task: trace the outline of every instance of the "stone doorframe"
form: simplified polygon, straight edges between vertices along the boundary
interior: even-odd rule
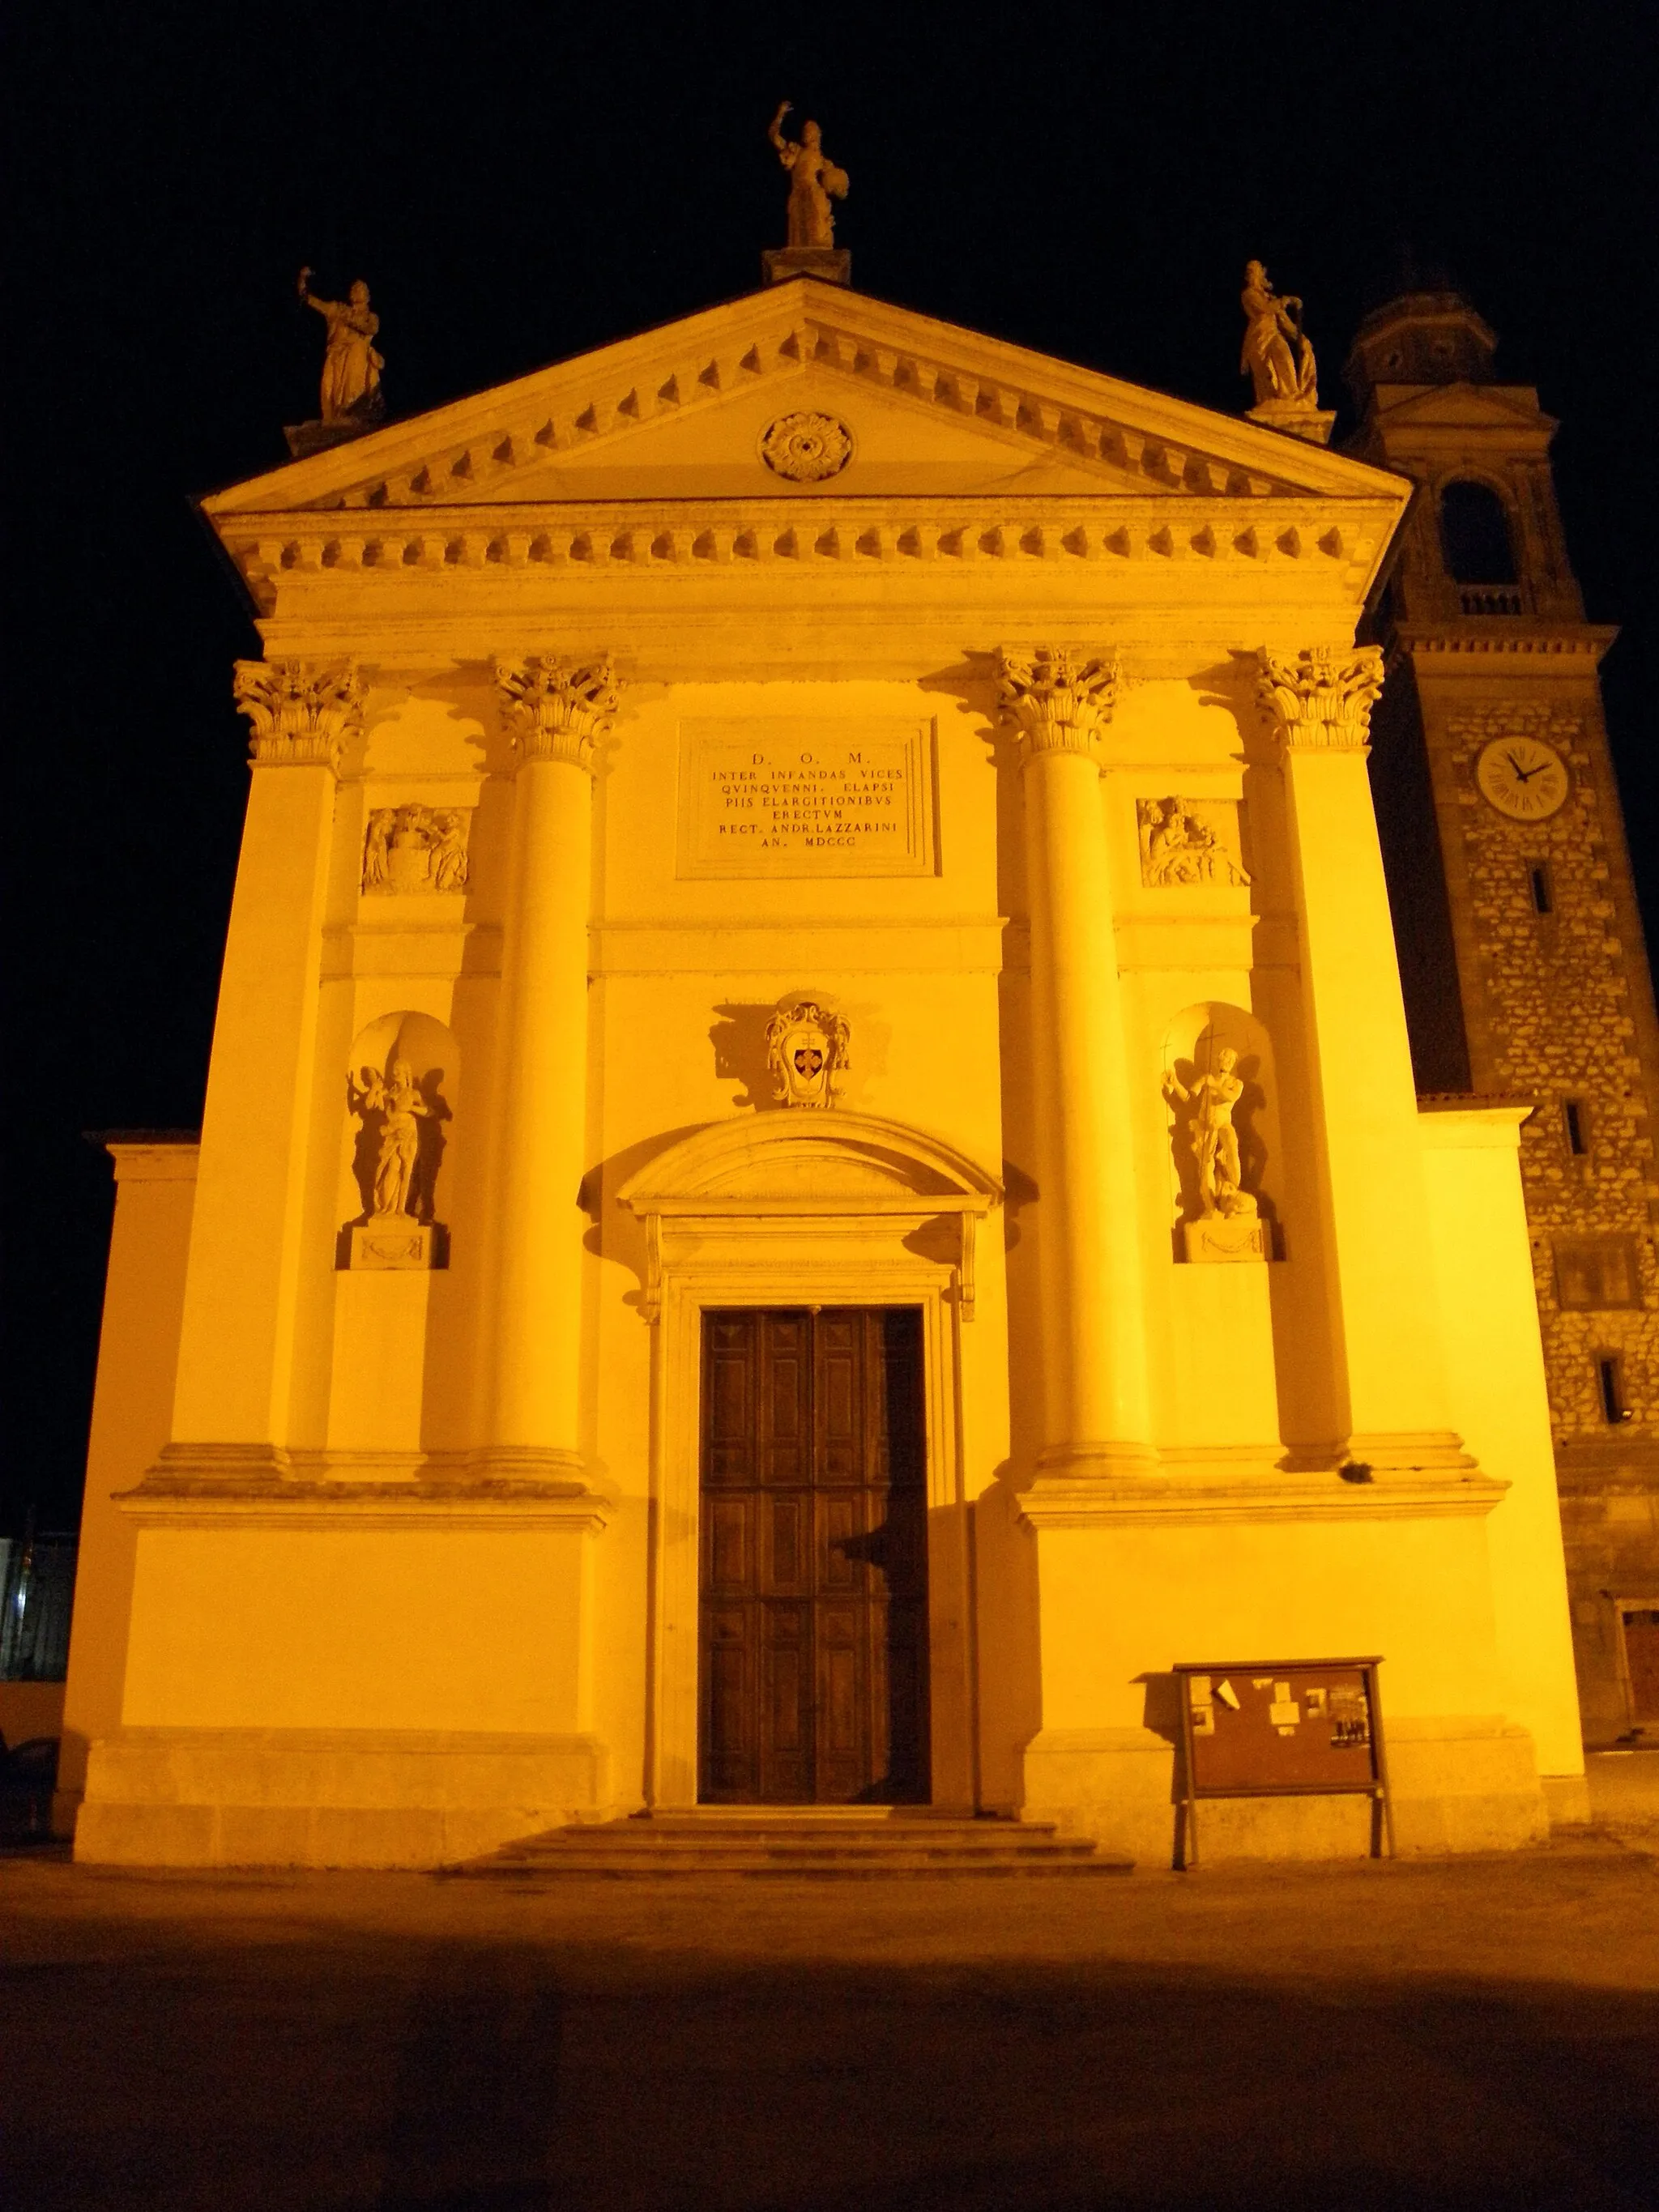
[[[643,1315],[653,1326],[650,1723],[646,1795],[653,1808],[684,1808],[697,1803],[700,1449],[702,1313],[709,1308],[907,1305],[921,1310],[928,1531],[930,1696],[933,1802],[966,1810],[977,1802],[977,1722],[968,1516],[962,1477],[961,1329],[972,1320],[976,1225],[1003,1196],[997,1179],[945,1142],[888,1120],[834,1108],[750,1114],[714,1125],[671,1147],[624,1183],[618,1197],[646,1225],[648,1257]]]

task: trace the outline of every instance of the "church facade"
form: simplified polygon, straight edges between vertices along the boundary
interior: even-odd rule
[[[68,1718],[80,1856],[121,1863],[441,1864],[568,1820],[713,1806],[910,1803],[1044,1819],[1154,1863],[1170,1856],[1180,1665],[1377,1656],[1401,1849],[1519,1844],[1583,1800],[1579,1718],[1514,1086],[1419,1101],[1366,756],[1382,656],[1357,638],[1413,494],[1399,472],[881,304],[809,276],[304,459],[204,502],[257,608],[264,658],[238,666],[252,775],[199,1144],[117,1144],[119,1185]],[[1206,1809],[1206,1848],[1334,1853],[1363,1847],[1363,1805],[1308,1796]]]

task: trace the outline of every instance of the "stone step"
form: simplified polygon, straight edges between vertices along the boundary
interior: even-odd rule
[[[799,1817],[758,1808],[755,1813],[689,1814],[567,1826],[518,1840],[488,1856],[448,1870],[464,1877],[531,1881],[574,1877],[629,1880],[678,1880],[711,1876],[821,1881],[954,1875],[1028,1877],[1116,1875],[1129,1871],[1133,1862],[1103,1855],[1089,1841],[1060,1838],[1051,1825],[913,1814],[896,1816],[846,1814],[826,1819],[819,1808],[805,1808]]]

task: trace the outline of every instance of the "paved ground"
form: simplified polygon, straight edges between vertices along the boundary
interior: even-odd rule
[[[1659,2205],[1659,1823],[1650,1822],[1644,1755],[1621,1775],[1628,1805],[1611,1828],[1531,1854],[1449,1862],[1139,1875],[1120,1881],[705,1886],[668,1892],[590,1882],[535,1893],[412,1875],[109,1874],[27,1855],[0,1863],[0,2197],[12,2212],[328,2212],[422,2207],[472,2212],[996,2212],[1249,2211],[1578,2212]]]

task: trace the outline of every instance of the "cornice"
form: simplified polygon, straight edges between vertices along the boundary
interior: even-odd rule
[[[1277,1473],[1200,1480],[1152,1475],[1120,1479],[1041,1478],[1018,1498],[1021,1517],[1037,1528],[1154,1527],[1194,1522],[1206,1525],[1485,1517],[1503,1500],[1510,1485],[1478,1471],[1455,1474],[1431,1472],[1388,1473],[1378,1470],[1364,1484],[1349,1483],[1335,1474],[1302,1476]]]
[[[1522,627],[1506,617],[1485,621],[1466,620],[1455,625],[1395,625],[1389,645],[1417,656],[1431,657],[1445,672],[1485,673],[1492,662],[1552,662],[1595,669],[1620,635],[1617,626],[1563,623],[1546,629]]]
[[[577,1484],[472,1480],[451,1481],[200,1480],[152,1475],[134,1490],[116,1494],[115,1501],[126,1514],[143,1523],[194,1528],[225,1526],[315,1529],[355,1526],[489,1529],[557,1528],[586,1534],[599,1533],[611,1516],[609,1501]]]
[[[290,510],[243,515],[227,524],[224,541],[261,612],[270,613],[283,584],[359,576],[387,593],[399,582],[444,576],[485,586],[530,570],[580,581],[620,570],[660,578],[887,573],[961,577],[984,562],[1015,568],[1153,574],[1176,566],[1260,578],[1267,571],[1316,575],[1358,606],[1364,604],[1395,516],[1382,501],[1349,502],[1335,514],[1329,500],[1268,500],[1243,510],[1237,501],[1184,496],[1159,501],[1105,495],[981,495],[977,496],[653,500],[450,508],[440,513]]]

